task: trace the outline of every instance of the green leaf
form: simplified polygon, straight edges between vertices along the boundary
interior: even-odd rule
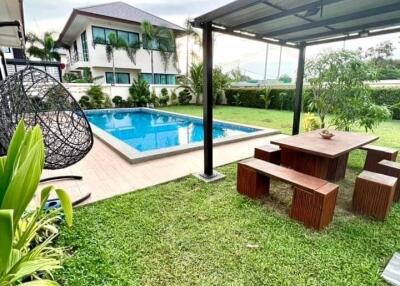
[[[38,142],[31,150],[26,159],[15,173],[8,187],[2,203],[1,208],[6,209],[14,209],[14,226],[17,225],[20,218],[33,197],[38,186],[43,166],[43,161],[42,161],[44,154],[43,145]]]
[[[5,163],[3,162],[4,165],[2,175],[0,178],[0,206],[2,202],[11,177],[17,160],[20,147],[25,137],[25,123],[21,120],[18,125],[10,143],[7,151],[7,155]]]
[[[54,281],[50,280],[35,280],[37,281],[33,281],[20,284],[20,285],[29,286],[59,286],[60,284]]]
[[[8,264],[10,259],[10,255],[12,250],[13,236],[13,210],[0,210],[0,228],[1,232],[0,239],[0,273],[7,269]]]
[[[56,282],[57,281],[48,280],[36,280],[34,281],[26,282],[19,285],[32,286],[58,286],[61,285]]]
[[[60,200],[61,204],[65,217],[66,222],[68,226],[72,226],[73,220],[73,213],[72,202],[69,196],[64,190],[60,189],[56,189],[56,192]]]

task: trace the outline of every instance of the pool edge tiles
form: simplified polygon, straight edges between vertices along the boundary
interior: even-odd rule
[[[90,122],[94,136],[106,144],[119,155],[130,163],[136,163],[167,157],[192,151],[203,149],[203,142],[192,143],[185,145],[176,146],[146,151],[141,152],[123,141],[97,126],[91,123]],[[279,130],[262,128],[255,126],[234,123],[226,121],[214,120],[214,123],[234,128],[253,129],[251,132],[215,139],[213,141],[213,145],[216,146],[237,142],[250,139],[273,135],[280,134]],[[86,115],[99,113],[126,112],[142,112],[155,113],[167,115],[199,121],[203,121],[201,117],[182,114],[155,109],[139,107],[141,108],[129,108],[109,109],[87,110],[85,111]]]

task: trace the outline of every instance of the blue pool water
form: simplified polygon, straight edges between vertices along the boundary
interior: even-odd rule
[[[119,110],[97,111],[87,113],[88,121],[141,152],[201,142],[203,141],[203,122],[197,118],[186,116],[181,116],[167,113],[159,112],[155,110],[132,109],[130,110]],[[213,129],[213,138],[216,139],[258,131],[260,130],[232,124],[228,124],[216,122]]]

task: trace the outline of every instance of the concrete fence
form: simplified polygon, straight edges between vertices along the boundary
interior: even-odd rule
[[[116,96],[120,96],[126,100],[129,95],[129,89],[131,85],[127,84],[119,84],[115,85],[107,84],[101,84],[103,92],[107,94],[111,99]],[[86,83],[63,83],[66,88],[67,88],[74,98],[78,101],[82,96],[86,95],[86,91],[94,84]],[[171,96],[171,91],[175,90],[177,96],[181,90],[178,85],[150,85],[150,93],[154,90],[157,96],[161,96],[161,89],[166,88],[168,91],[168,95]]]

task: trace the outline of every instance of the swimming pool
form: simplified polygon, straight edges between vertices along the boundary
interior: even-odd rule
[[[157,110],[146,108],[126,108],[122,109],[92,110],[86,112],[88,119],[91,124],[95,134],[102,140],[114,149],[132,161],[142,160],[149,155],[153,158],[157,155],[165,155],[169,153],[175,153],[178,151],[187,151],[193,149],[197,149],[202,146],[204,129],[202,119],[195,117]],[[213,136],[214,142],[225,142],[250,136],[259,135],[265,130],[259,128],[219,121],[214,121],[213,128]]]

